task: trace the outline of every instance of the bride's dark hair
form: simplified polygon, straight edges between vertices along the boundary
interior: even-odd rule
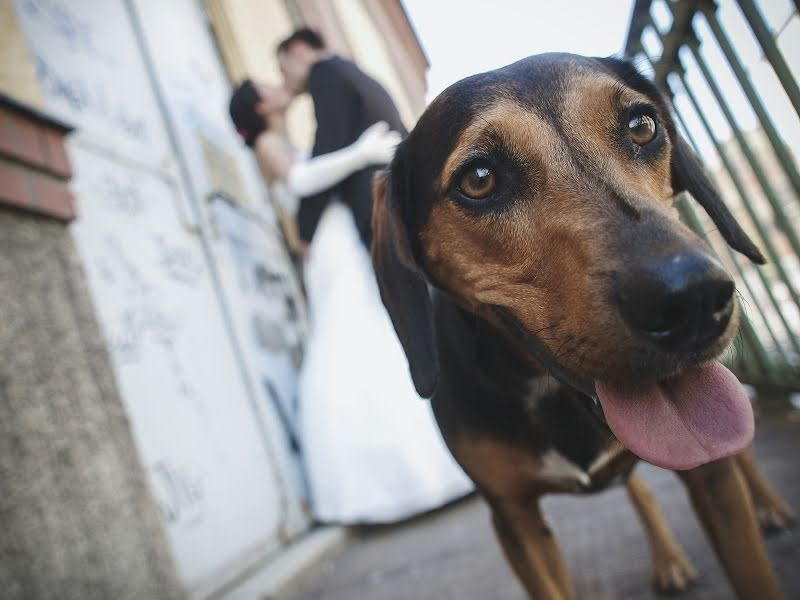
[[[245,79],[233,93],[229,105],[229,112],[237,131],[248,146],[252,147],[259,135],[267,129],[266,121],[263,116],[256,112],[255,107],[261,101],[261,97],[255,85],[250,79]]]

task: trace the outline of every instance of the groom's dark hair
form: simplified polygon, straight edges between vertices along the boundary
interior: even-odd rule
[[[305,27],[295,31],[278,45],[277,49],[277,53],[287,52],[293,43],[297,42],[305,44],[314,49],[319,50],[325,49],[325,43],[321,36],[315,31],[309,28]]]

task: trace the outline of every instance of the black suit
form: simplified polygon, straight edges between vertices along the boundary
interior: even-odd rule
[[[407,132],[401,121],[396,107],[385,89],[351,62],[335,55],[316,63],[309,74],[308,87],[314,103],[317,128],[312,156],[316,156],[334,151],[352,144],[367,127],[379,121],[387,121],[391,129],[405,135]],[[371,242],[372,180],[376,168],[367,168],[353,174],[332,188],[315,196],[302,200],[298,215],[299,234],[304,240],[310,241],[323,212],[331,200],[334,193],[338,193],[342,201],[350,207],[362,239],[368,248]]]

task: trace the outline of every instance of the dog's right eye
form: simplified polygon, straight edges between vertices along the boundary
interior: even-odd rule
[[[648,115],[644,114],[637,114],[631,116],[628,126],[631,141],[638,146],[643,146],[648,144],[656,138],[657,132],[657,127],[655,119]]]
[[[480,163],[469,166],[463,174],[459,182],[459,191],[470,199],[477,200],[481,200],[486,198],[495,190],[497,183],[497,178],[493,169],[488,165],[483,163]]]

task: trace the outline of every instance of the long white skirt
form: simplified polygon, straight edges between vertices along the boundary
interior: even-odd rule
[[[350,210],[337,202],[325,210],[317,229],[304,273],[310,306],[311,330],[300,378],[300,429],[315,518],[324,522],[355,523],[391,522],[434,508],[468,493],[473,487],[444,444],[428,403],[417,395],[409,375],[407,361],[380,297],[368,252],[361,243]]]

